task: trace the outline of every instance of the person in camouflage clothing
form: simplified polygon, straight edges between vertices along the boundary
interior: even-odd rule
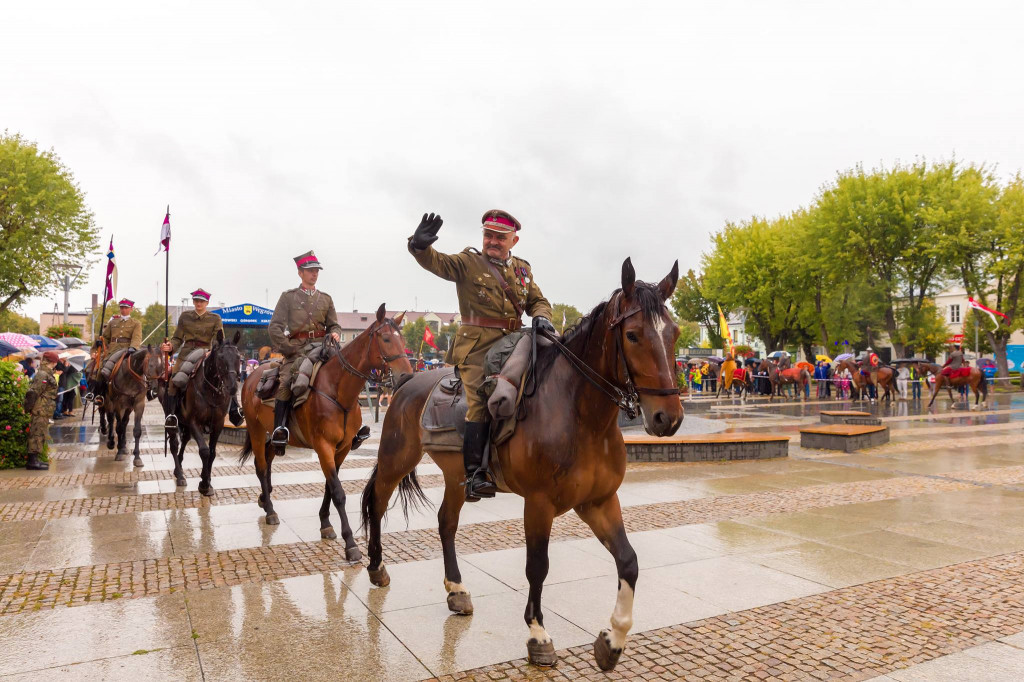
[[[218,331],[224,329],[220,316],[207,310],[211,294],[200,288],[191,293],[194,310],[181,312],[172,338],[161,345],[161,349],[168,354],[179,353],[170,372],[170,378],[174,378],[189,355],[198,348],[209,349]],[[167,415],[164,426],[175,427],[179,424],[177,417],[182,397],[175,383],[172,381],[167,384]]]
[[[54,375],[54,368],[60,358],[55,351],[48,351],[42,355],[41,365],[33,377],[26,399],[26,406],[29,407],[30,423],[28,440],[26,470],[48,470],[48,464],[41,462],[39,458],[46,444],[49,433],[50,418],[54,412],[58,391],[58,382]]]
[[[494,496],[496,488],[482,465],[489,436],[488,414],[485,401],[478,392],[485,378],[484,363],[488,351],[495,342],[522,327],[523,313],[533,318],[533,328],[556,333],[551,321],[552,307],[537,285],[529,261],[511,255],[511,249],[519,240],[520,222],[504,210],[490,210],[482,216],[482,252],[470,246],[457,254],[442,254],[431,247],[443,222],[440,216],[425,214],[414,234],[408,241],[408,249],[420,266],[439,277],[455,283],[462,323],[450,351],[450,363],[456,366],[463,382],[467,411],[463,454],[466,473],[466,499],[470,502]]]
[[[289,438],[287,423],[292,400],[291,381],[303,358],[302,350],[307,344],[321,343],[327,334],[339,342],[341,330],[332,298],[315,287],[322,266],[313,252],[309,251],[294,258],[301,283],[299,287],[283,292],[276,305],[268,329],[273,349],[283,356],[279,377],[279,384],[275,397],[274,429],[269,441],[277,447],[278,454],[282,454]]]

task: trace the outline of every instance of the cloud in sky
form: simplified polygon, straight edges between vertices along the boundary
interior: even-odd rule
[[[172,303],[199,285],[214,293],[214,302],[273,304],[279,292],[296,284],[291,257],[313,247],[327,267],[320,281],[342,309],[372,307],[454,309],[454,287],[423,272],[405,252],[405,240],[425,210],[445,217],[438,247],[452,251],[479,243],[479,217],[488,208],[505,208],[525,224],[518,253],[530,261],[548,298],[587,309],[615,288],[622,259],[632,255],[640,277],[656,281],[678,257],[683,268],[696,267],[710,235],[728,220],[786,212],[806,203],[839,169],[927,157],[987,161],[1007,175],[1024,166],[1024,83],[1018,74],[1024,51],[1018,35],[1024,12],[1017,3],[583,3],[190,3],[162,4],[19,3],[6,8],[0,126],[54,148],[76,175],[102,228],[102,245],[113,232],[121,269],[120,292],[144,304],[163,297],[163,260],[153,257],[165,205],[172,209]],[[102,287],[99,263],[71,301],[79,309]],[[53,300],[34,299],[23,311],[33,316],[53,308]]]

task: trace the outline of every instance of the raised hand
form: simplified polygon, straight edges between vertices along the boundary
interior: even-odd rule
[[[419,250],[425,249],[437,240],[437,233],[444,222],[441,217],[433,213],[427,214],[425,213],[411,240],[411,244],[414,249]]]

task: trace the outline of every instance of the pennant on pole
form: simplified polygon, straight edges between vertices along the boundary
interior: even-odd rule
[[[157,251],[154,255],[158,254],[162,251],[169,251],[169,246],[171,235],[169,217],[169,207],[166,214],[161,228],[160,243]]]
[[[109,247],[106,256],[108,260],[106,271],[105,289],[104,296],[104,304],[108,301],[116,298],[117,282],[117,267],[113,244],[111,236]]]
[[[994,324],[998,327],[1000,321],[995,318],[998,316],[1005,319],[1008,317],[1003,313],[987,307],[971,297],[968,298],[970,308],[982,311],[990,316]]]
[[[432,347],[436,350],[439,350],[434,341],[434,337],[428,325],[424,330],[423,342]]]
[[[718,310],[720,320],[720,333],[722,337],[728,341],[730,354],[735,356],[733,340],[732,339],[730,330],[726,319],[719,305],[715,304]]]

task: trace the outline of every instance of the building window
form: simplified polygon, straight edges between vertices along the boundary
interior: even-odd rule
[[[949,308],[949,323],[960,323],[961,319],[960,314],[960,304],[953,304],[948,306]]]
[[[340,342],[344,343],[346,340],[346,336],[344,333],[340,333]]]

